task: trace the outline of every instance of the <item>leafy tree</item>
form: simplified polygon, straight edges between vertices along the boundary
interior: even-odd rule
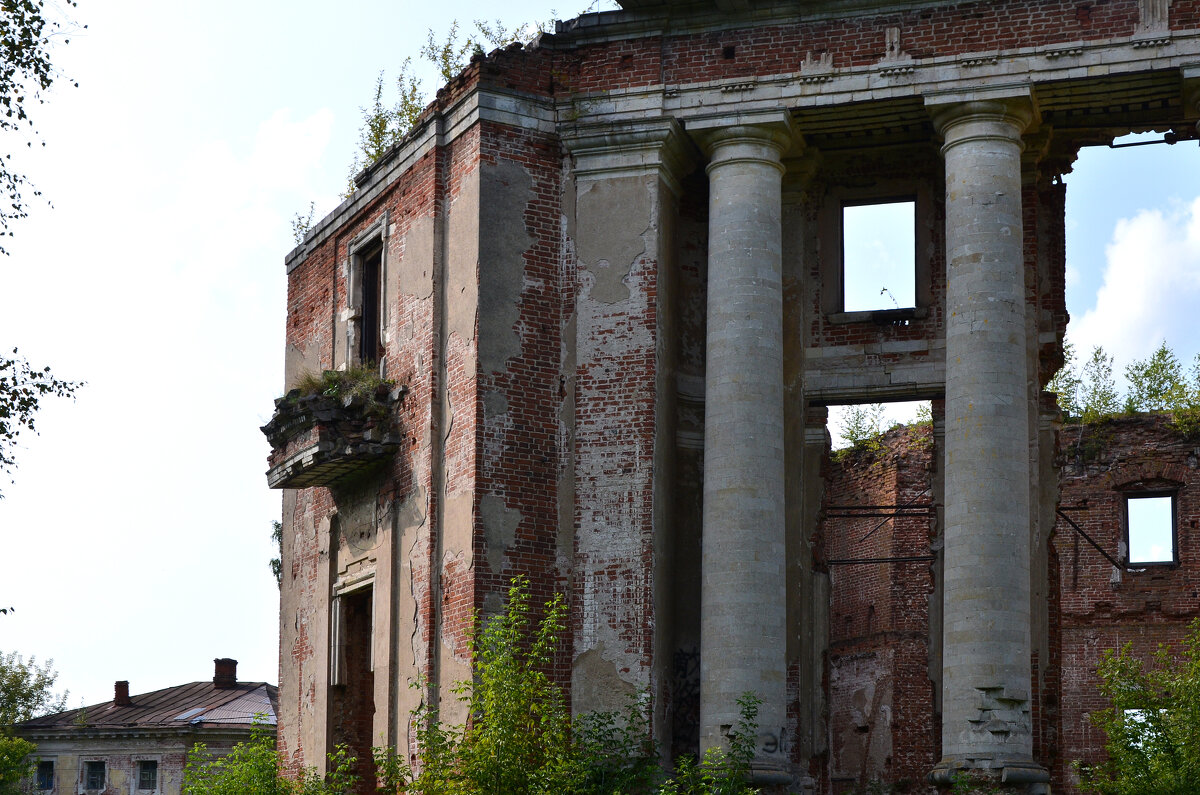
[[[881,437],[884,431],[883,422],[885,410],[883,404],[856,404],[847,407],[842,436],[851,445],[836,452],[834,457],[840,460],[852,451],[865,450],[874,453],[879,451],[882,446]]]
[[[1101,691],[1111,704],[1110,708],[1092,714],[1092,722],[1106,734],[1106,760],[1093,768],[1077,765],[1084,791],[1110,795],[1133,795],[1143,793],[1162,795],[1180,795],[1195,793],[1200,776],[1200,619],[1192,623],[1180,654],[1160,645],[1149,668],[1132,653],[1132,644],[1127,644],[1118,652],[1109,649],[1098,669],[1102,680]]]
[[[1149,358],[1142,360],[1136,360],[1126,368],[1125,373],[1130,389],[1125,409],[1130,412],[1143,411],[1173,411],[1186,407],[1188,400],[1188,388],[1181,364],[1164,340]]]
[[[1096,346],[1083,367],[1079,398],[1080,418],[1086,423],[1094,422],[1117,413],[1120,407],[1116,385],[1113,375],[1113,357],[1105,352],[1101,346]]]
[[[0,0],[0,132],[10,137],[23,133],[30,137],[25,144],[31,148],[38,134],[28,113],[30,104],[44,104],[44,95],[59,76],[51,61],[51,48],[54,41],[65,33],[70,25],[47,18],[45,0]],[[11,223],[28,215],[27,190],[35,197],[42,195],[31,184],[26,175],[12,170],[11,155],[13,145],[9,142],[0,161],[0,191],[5,195],[0,204],[0,237],[13,235]],[[68,6],[77,7],[75,0],[66,0]],[[0,254],[10,253],[0,245]]]
[[[0,653],[0,733],[13,725],[40,716],[63,711],[66,707],[67,693],[57,693],[53,690],[58,674],[53,669],[53,661],[48,661],[39,667],[33,656],[26,662],[16,651],[6,654]]]
[[[18,795],[20,781],[29,774],[32,766],[31,754],[37,749],[35,745],[12,735],[12,726],[17,723],[65,709],[67,693],[57,694],[53,690],[57,675],[50,661],[39,667],[32,656],[28,662],[14,652],[7,654],[0,653],[0,795]]]
[[[0,473],[11,478],[15,465],[13,449],[18,433],[24,428],[36,433],[34,416],[43,398],[54,396],[71,398],[82,383],[61,380],[52,375],[49,366],[39,370],[33,367],[23,358],[18,355],[18,348],[13,348],[12,357],[0,356]]]
[[[1046,390],[1057,394],[1059,406],[1067,417],[1079,417],[1083,413],[1079,402],[1082,382],[1076,371],[1076,356],[1074,347],[1071,342],[1064,340],[1063,346],[1064,354],[1063,364],[1047,384]]]

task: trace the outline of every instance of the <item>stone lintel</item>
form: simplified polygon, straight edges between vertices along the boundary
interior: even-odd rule
[[[669,116],[646,120],[586,123],[560,127],[559,133],[563,143],[574,158],[574,173],[577,179],[590,180],[643,175],[657,171],[662,180],[678,196],[680,191],[679,179],[689,173],[699,160],[698,153],[678,122]]]

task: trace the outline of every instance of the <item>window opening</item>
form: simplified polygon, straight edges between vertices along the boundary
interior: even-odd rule
[[[54,761],[39,761],[36,773],[36,788],[39,790],[51,790],[54,786]]]
[[[342,592],[333,599],[332,609],[334,646],[331,675],[330,714],[330,750],[342,744],[359,760],[356,772],[365,779],[374,774],[372,763],[373,728],[375,711],[375,695],[373,665],[373,585]]]
[[[101,761],[87,761],[85,764],[85,789],[103,789],[105,786],[105,762]]]
[[[142,790],[153,790],[157,788],[157,776],[158,762],[154,760],[138,761],[138,788]]]
[[[843,312],[851,312],[912,308],[916,306],[916,281],[915,200],[903,199],[868,203],[844,203],[842,209]]]
[[[1129,495],[1125,498],[1127,557],[1129,564],[1176,563],[1174,494]]]
[[[382,260],[383,249],[382,242],[378,242],[358,254],[361,278],[360,285],[361,293],[360,300],[358,360],[362,364],[378,363],[381,349],[381,322],[380,324]]]

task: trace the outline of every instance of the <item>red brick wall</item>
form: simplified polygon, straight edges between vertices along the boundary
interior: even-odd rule
[[[1177,643],[1185,635],[1188,623],[1200,614],[1200,550],[1197,546],[1200,518],[1200,471],[1197,467],[1197,446],[1171,430],[1165,416],[1146,415],[1117,418],[1090,426],[1066,425],[1061,434],[1061,509],[1114,558],[1123,535],[1123,500],[1126,493],[1178,484],[1177,510],[1179,566],[1147,566],[1144,571],[1115,573],[1113,566],[1060,517],[1053,541],[1058,563],[1062,646],[1062,770],[1066,792],[1075,793],[1068,767],[1072,760],[1099,761],[1104,738],[1089,722],[1088,715],[1107,706],[1099,693],[1096,669],[1104,651],[1132,643],[1134,653],[1146,661],[1160,643]]]
[[[536,52],[534,68],[514,50],[483,65],[482,82],[507,85],[534,93],[556,92],[602,93],[615,86],[638,87],[796,72],[807,53],[831,55],[835,68],[876,64],[885,54],[887,28],[900,28],[902,51],[917,59],[1099,40],[1135,34],[1138,20],[1137,0],[1094,2],[1031,0],[1001,0],[997,2],[967,2],[952,6],[830,20],[817,20],[671,36],[654,35],[629,40],[588,44],[561,51],[552,40],[546,43],[555,50]],[[1200,0],[1175,0],[1169,12],[1172,30],[1194,29],[1200,19]],[[456,82],[448,88],[448,96],[462,89]],[[727,47],[734,47],[733,58],[725,57]]]
[[[940,726],[933,711],[933,684],[929,677],[929,598],[933,588],[933,562],[917,561],[844,565],[829,563],[831,581],[828,689],[830,746],[829,782],[833,792],[853,792],[874,780],[919,789],[940,755]],[[844,506],[930,505],[934,461],[931,430],[927,427],[888,432],[883,450],[855,452],[830,462],[825,493],[826,514],[821,523],[822,560],[929,556],[936,525],[930,516],[843,518]]]

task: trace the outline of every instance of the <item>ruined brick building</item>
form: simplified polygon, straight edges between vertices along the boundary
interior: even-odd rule
[[[397,387],[341,404],[315,398],[284,401],[271,425],[271,485],[285,490],[280,747],[294,765],[318,765],[334,742],[410,748],[409,710],[470,675],[465,633],[474,610],[495,611],[511,575],[528,573],[536,598],[561,590],[570,598],[570,634],[557,671],[577,712],[616,707],[643,690],[660,746],[686,752],[720,743],[745,690],[763,698],[755,778],[765,785],[840,792],[867,775],[946,783],[959,770],[983,771],[1024,792],[1064,783],[1064,742],[1094,743],[1054,702],[1067,629],[1100,604],[1051,598],[1063,563],[1049,548],[1059,502],[1054,405],[1041,390],[1060,364],[1065,327],[1063,181],[1078,150],[1135,130],[1194,140],[1200,93],[1200,0],[999,0],[992,2],[768,0],[624,0],[623,10],[581,16],[535,42],[480,57],[443,89],[406,140],[359,177],[357,190],[288,256],[287,387],[306,373],[372,364]],[[924,527],[897,522],[858,545],[828,505],[865,506],[846,484],[846,502],[829,502],[825,405],[908,399],[935,400]],[[911,297],[900,307],[849,308],[843,229],[849,208],[900,203],[908,207]],[[873,675],[847,651],[879,627],[889,626],[892,691],[857,694],[854,679]],[[875,596],[838,591],[841,558],[877,557]],[[872,725],[842,706],[853,701],[863,716],[887,706],[893,738],[881,758]],[[869,735],[861,756],[893,769],[838,762],[835,741]],[[909,487],[900,479],[887,505],[903,503]]]

